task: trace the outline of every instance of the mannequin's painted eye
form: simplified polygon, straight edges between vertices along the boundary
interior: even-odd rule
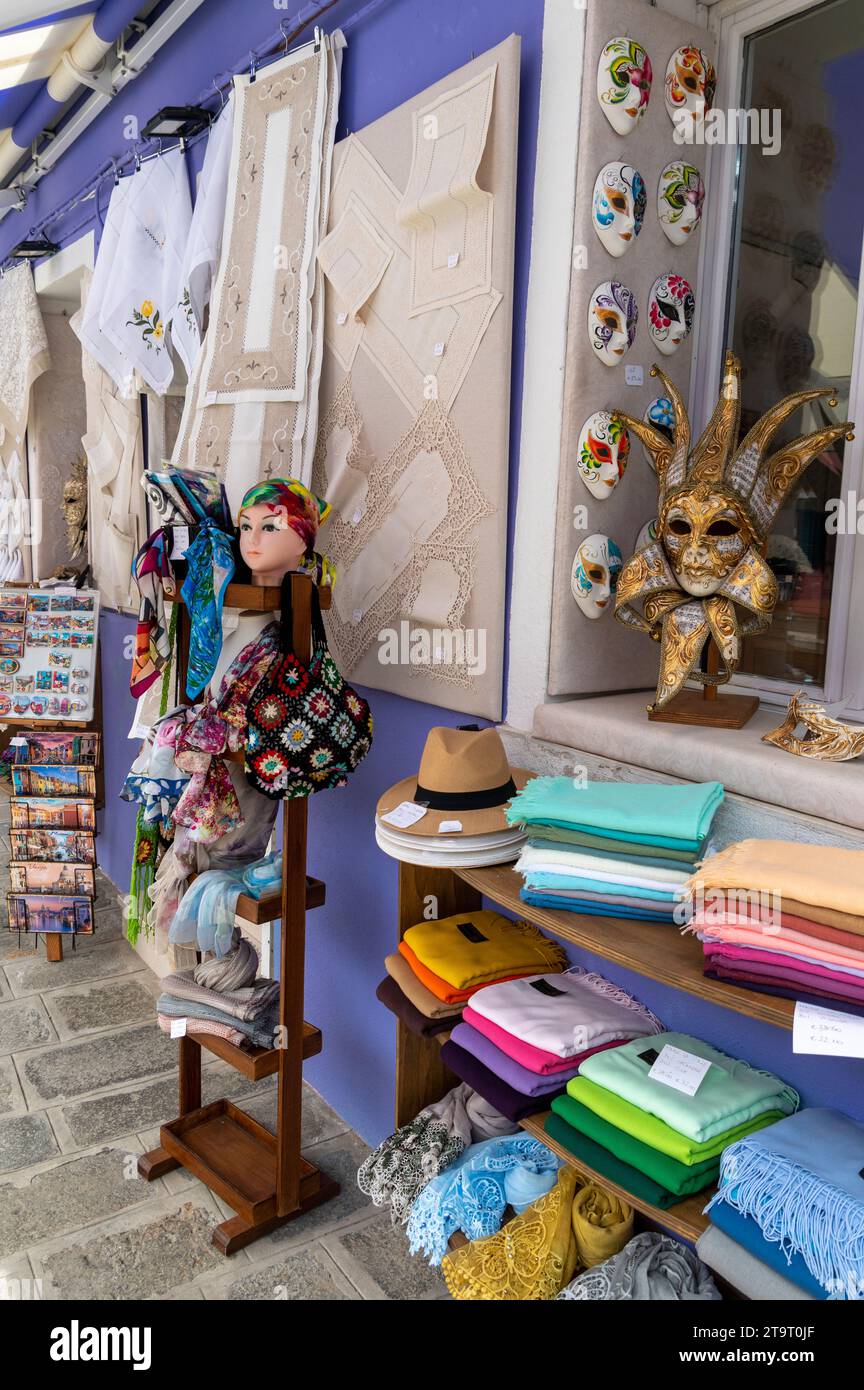
[[[707,529],[706,535],[717,537],[727,537],[737,535],[739,530],[738,526],[733,520],[721,518],[711,524]]]
[[[251,523],[250,523],[244,519],[240,523],[240,531],[250,531],[253,529]]]
[[[670,532],[674,535],[681,537],[685,537],[691,535],[691,525],[684,517],[674,517],[669,521],[668,526]]]

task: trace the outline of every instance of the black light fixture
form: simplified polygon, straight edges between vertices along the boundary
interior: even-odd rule
[[[210,124],[211,116],[205,107],[198,106],[166,106],[159,110],[143,127],[142,138],[171,138],[188,139],[202,131]]]
[[[21,260],[34,260],[44,257],[52,256],[60,250],[60,246],[44,237],[26,239],[19,243],[10,253],[11,257]]]

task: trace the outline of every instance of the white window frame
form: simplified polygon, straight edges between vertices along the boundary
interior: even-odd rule
[[[728,282],[735,269],[730,266],[730,249],[735,230],[735,184],[740,151],[738,146],[706,146],[708,195],[701,235],[699,278],[700,291],[694,334],[699,347],[693,358],[690,395],[691,417],[696,421],[707,421],[714,406],[721,375]],[[824,687],[808,684],[807,691],[831,702],[848,697],[847,714],[864,719],[864,624],[853,619],[864,611],[864,548],[856,535],[837,535]],[[818,7],[822,0],[718,0],[709,11],[709,26],[717,39],[718,86],[715,103],[718,110],[740,107],[746,38],[779,22]],[[864,496],[864,243],[862,238],[862,262],[850,387],[849,418],[859,422],[857,438],[845,448],[841,497],[851,492]],[[739,673],[727,688],[757,693],[765,703],[784,704],[797,687],[794,683]]]

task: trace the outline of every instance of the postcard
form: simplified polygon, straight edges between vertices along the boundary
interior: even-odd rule
[[[95,774],[92,767],[80,767],[73,765],[41,765],[29,764],[25,766],[13,766],[12,770],[14,794],[18,796],[31,797],[95,796]]]
[[[16,624],[0,621],[0,639],[5,638],[9,638],[15,640],[20,640],[24,637],[23,624]]]
[[[73,599],[73,595],[52,595],[50,605],[51,613],[69,613],[72,611]]]
[[[0,605],[17,609],[24,609],[27,605],[27,592],[24,590],[6,590],[0,592]]]
[[[21,895],[11,893],[6,896],[10,929],[20,931],[74,933],[92,934],[93,929],[93,910],[90,898],[40,894]]]
[[[51,859],[63,863],[95,865],[95,833],[88,831],[43,827],[45,828],[12,828],[9,833],[13,860],[30,862]]]
[[[14,761],[15,765],[28,764],[48,767],[61,766],[98,766],[100,747],[100,735],[97,731],[80,733],[47,731],[43,733],[31,732],[20,736],[20,742],[13,743]]]
[[[0,657],[12,657],[19,658],[23,656],[24,652],[24,639],[0,638]]]
[[[23,626],[25,621],[25,613],[23,609],[10,608],[0,604],[0,624],[10,624],[18,626]]]
[[[27,603],[27,607],[30,612],[47,612],[50,607],[50,595],[46,593],[37,593],[31,592],[28,596]]]
[[[61,863],[50,861],[10,863],[10,876],[11,890],[15,893],[50,893],[94,897],[95,893],[95,869],[85,864]]]
[[[15,829],[40,829],[95,830],[97,825],[93,800],[25,796],[13,796],[10,800],[11,826]],[[42,859],[49,857],[44,853],[37,856]],[[13,772],[25,770],[13,768]]]
[[[51,635],[49,632],[28,628],[26,636],[27,645],[32,647],[41,646],[51,646]],[[18,654],[24,655],[23,652]]]
[[[93,612],[94,608],[94,599],[92,595],[76,596],[72,596],[72,612]]]
[[[57,652],[53,651],[49,653],[48,660],[48,665],[68,670],[71,666],[71,652]]]

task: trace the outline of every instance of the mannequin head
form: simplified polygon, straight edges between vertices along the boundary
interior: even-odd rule
[[[603,166],[595,181],[592,206],[592,220],[595,231],[607,251],[616,258],[621,257],[641,231],[646,205],[645,185],[641,175],[633,166],[615,160]]]
[[[621,282],[607,281],[597,286],[590,299],[588,310],[588,326],[589,340],[596,355],[607,366],[616,366],[634,341],[638,316],[638,310],[632,290]]]
[[[670,273],[658,277],[653,283],[649,297],[649,333],[657,349],[664,355],[672,355],[689,335],[692,327],[695,308],[695,298],[689,282],[680,275]]]
[[[313,550],[318,527],[330,512],[329,504],[317,497],[298,481],[290,479],[276,479],[256,484],[244,496],[238,515],[241,555],[250,569],[253,584],[261,586],[278,586],[285,574],[298,569],[304,557]]]
[[[652,67],[648,55],[639,43],[628,37],[616,37],[607,42],[600,55],[597,76],[597,97],[604,114],[615,132],[626,136],[646,113],[652,84]]]

